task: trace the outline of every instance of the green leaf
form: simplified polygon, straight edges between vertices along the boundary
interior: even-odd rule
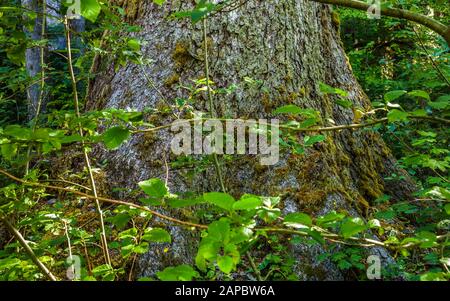
[[[0,270],[9,269],[15,266],[20,264],[21,262],[22,261],[17,258],[5,258],[0,260]]]
[[[450,203],[447,203],[444,207],[445,211],[449,216],[450,214]]]
[[[250,195],[243,195],[240,200],[234,203],[233,204],[232,208],[235,210],[253,210],[262,205],[262,200],[258,197]]]
[[[290,226],[298,228],[304,228],[304,226],[310,227],[312,224],[312,220],[310,216],[304,213],[291,213],[287,215],[286,215],[284,219],[284,223]]]
[[[96,20],[101,10],[101,7],[97,0],[81,0],[81,15],[88,20],[94,23]]]
[[[135,228],[131,228],[129,229],[119,233],[118,236],[119,239],[125,239],[130,238],[134,239],[137,235],[138,234],[138,230]]]
[[[394,91],[387,92],[384,96],[384,100],[387,102],[390,102],[397,99],[402,96],[406,94],[408,92],[404,90],[396,90]]]
[[[308,234],[310,236],[316,241],[323,245],[325,244],[325,240],[320,232],[315,230],[307,229],[306,230],[306,231]]]
[[[428,272],[420,276],[420,281],[448,281],[448,280],[443,272]]]
[[[345,217],[345,215],[341,213],[338,213],[334,211],[331,211],[325,215],[317,218],[317,225],[320,226],[324,226],[326,227],[334,225],[335,223],[344,219]]]
[[[448,100],[444,101],[440,101],[439,98],[437,101],[433,102],[428,102],[428,105],[434,109],[440,110],[445,109],[449,107],[450,103]]]
[[[303,109],[295,105],[284,105],[286,106],[282,106],[273,111],[273,114],[300,114],[303,110]]]
[[[128,139],[130,135],[130,131],[128,129],[121,127],[114,127],[109,129],[102,135],[103,141],[106,147],[111,150],[117,149],[124,141]]]
[[[2,144],[1,147],[1,153],[3,157],[9,161],[11,161],[14,156],[16,155],[18,147],[17,148],[17,144],[9,143],[5,144]]]
[[[153,0],[153,2],[159,5],[160,5],[164,4],[166,0]]]
[[[139,51],[141,49],[141,45],[139,41],[136,39],[129,39],[127,42],[128,47],[132,50],[135,51]]]
[[[151,229],[146,229],[144,234],[141,239],[151,242],[167,243],[171,243],[171,237],[169,233],[165,230],[160,228],[149,228]]]
[[[343,238],[349,238],[363,231],[367,228],[362,219],[358,218],[350,218],[343,223],[340,230],[342,235],[345,237]]]
[[[321,135],[316,135],[314,136],[305,136],[304,139],[304,145],[307,147],[314,145],[316,143],[321,142],[325,140],[325,136]]]
[[[114,270],[110,265],[106,264],[103,265],[95,267],[92,271],[93,275],[97,277],[101,276],[103,281],[113,281],[115,277]]]
[[[408,113],[395,109],[392,110],[388,112],[390,113],[387,114],[388,120],[389,122],[406,121],[408,120]]]
[[[421,241],[420,248],[430,248],[435,246],[436,244],[437,238],[436,234],[428,231],[422,231],[418,233],[417,232],[416,237]]]
[[[235,200],[232,196],[226,193],[216,192],[211,192],[207,193],[204,193],[203,196],[204,200],[209,203],[213,204],[219,207],[228,211],[231,211],[233,207]]]
[[[31,138],[31,130],[27,128],[24,128],[18,125],[8,125],[4,130],[4,134],[15,138],[21,140],[30,140]]]
[[[228,242],[230,233],[230,223],[227,219],[223,218],[220,219],[220,220],[212,222],[208,227],[208,237],[214,241],[217,241],[221,243],[225,243]]]
[[[335,88],[328,85],[324,83],[320,82],[319,84],[319,88],[322,93],[329,94],[337,94],[341,96],[346,97],[348,96],[348,92],[345,91],[338,88]]]
[[[410,92],[407,94],[411,96],[423,98],[429,101],[430,101],[430,97],[428,93],[426,91],[420,90],[415,90]]]
[[[220,270],[225,273],[228,274],[233,270],[234,265],[232,257],[228,256],[219,256],[217,260],[217,263]]]
[[[168,194],[168,190],[165,184],[161,179],[157,178],[153,178],[148,180],[139,182],[138,184],[141,189],[149,196],[156,199],[161,199],[167,195]]]
[[[138,254],[144,254],[148,252],[149,248],[149,244],[146,242],[141,242],[140,244],[135,246],[132,248],[132,252]]]
[[[353,104],[350,100],[344,99],[338,99],[334,101],[336,102],[335,103],[344,108],[350,108],[354,105]]]
[[[192,281],[193,278],[198,278],[199,276],[198,272],[195,271],[192,266],[187,265],[183,264],[185,265],[181,265],[174,267],[168,267],[163,270],[164,271],[157,272],[157,276],[160,280],[165,281]]]
[[[131,218],[129,214],[127,213],[120,213],[108,218],[107,220],[111,222],[113,224],[119,229],[121,229],[125,227],[127,225]]]

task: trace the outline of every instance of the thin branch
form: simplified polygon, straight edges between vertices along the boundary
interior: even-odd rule
[[[57,279],[43,263],[42,263],[28,244],[27,242],[21,234],[7,219],[8,218],[2,218],[1,220],[12,234],[13,234],[25,250],[29,257],[44,274],[46,276],[51,280],[53,281],[57,281]]]
[[[19,178],[11,174],[4,170],[0,169],[0,173],[18,182],[28,186],[40,187],[48,189],[53,189],[67,192],[90,199],[95,199],[99,201],[112,204],[129,206],[137,209],[151,213],[151,214],[160,218],[166,220],[182,225],[192,227],[203,229],[207,229],[208,226],[189,222],[182,221],[165,215],[150,209],[149,208],[132,203],[124,201],[107,198],[99,196],[96,197],[92,195],[68,188],[38,183],[29,182]]]
[[[415,34],[420,45],[424,51],[427,57],[430,61],[433,67],[444,81],[446,82],[447,86],[449,86],[450,88],[450,82],[448,78],[444,75],[442,71],[437,64],[428,51],[419,34],[415,28],[413,27],[412,26],[413,31]]]
[[[87,149],[84,144],[84,135],[82,126],[80,121],[78,124],[80,137],[82,137],[82,141],[84,158],[87,170],[89,175],[91,187],[94,196],[96,207],[99,217],[100,221],[101,231],[100,235],[103,248],[103,252],[105,259],[106,263],[111,266],[111,261],[109,253],[108,245],[106,237],[106,232],[104,224],[103,213],[101,208],[100,203],[97,199],[97,191],[95,181],[93,174]],[[66,37],[67,50],[69,70],[71,79],[74,96],[74,103],[75,107],[76,115],[80,120],[81,117],[79,107],[79,103],[76,80],[73,67],[71,49],[71,44],[69,22],[66,15],[64,22]]]
[[[434,19],[421,14],[406,10],[396,8],[392,8],[386,7],[381,6],[380,11],[381,15],[385,15],[391,17],[408,20],[422,25],[430,29],[443,37],[449,46],[450,44],[450,27]],[[352,8],[357,10],[366,11],[372,6],[367,3],[361,1],[353,0],[309,0],[309,1],[327,4],[331,4],[344,7]]]
[[[264,280],[259,269],[257,267],[249,251],[247,251],[246,254],[247,257],[254,272],[259,282]]]
[[[207,20],[206,16],[203,20],[203,27],[204,51],[205,74],[206,80],[207,93],[209,104],[210,114],[212,118],[216,117],[211,89],[210,85],[209,70],[208,53],[207,30]],[[222,171],[218,158],[217,152],[213,152],[212,157],[213,155],[213,160],[217,175],[222,191],[222,192],[226,192],[226,189],[223,178]]]
[[[299,128],[291,126],[281,125],[273,125],[264,122],[260,122],[260,124],[298,132],[326,132],[343,130],[364,128],[379,124],[388,122],[388,118],[383,118],[364,123],[357,123],[345,125],[341,125],[328,127],[321,127]],[[157,127],[139,130],[131,131],[134,133],[139,133],[152,132],[161,130],[166,129],[178,124],[191,123],[201,121],[206,121],[211,120],[215,121],[232,122],[245,122],[248,120],[240,119],[212,118],[194,118],[192,119],[178,120],[172,123]],[[450,124],[450,120],[442,118],[427,116],[413,116],[411,115],[407,118],[421,120],[426,120],[432,122],[437,122],[441,123]]]

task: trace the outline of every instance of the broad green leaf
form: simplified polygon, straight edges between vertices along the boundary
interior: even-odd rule
[[[161,179],[157,178],[153,178],[148,180],[139,182],[138,184],[141,189],[149,196],[156,199],[161,199],[167,195],[168,194],[168,190],[165,184]]]
[[[348,92],[345,91],[338,88],[335,88],[328,85],[324,83],[320,82],[319,84],[319,88],[322,93],[329,94],[337,94],[341,96],[346,97],[348,96]]]
[[[114,127],[109,129],[102,135],[103,141],[106,147],[111,150],[117,149],[124,141],[128,139],[130,135],[130,131],[128,129],[121,127]]]
[[[420,277],[420,281],[448,281],[448,280],[443,272],[428,272],[426,273],[421,275]]]
[[[448,108],[450,106],[450,102],[448,101],[440,101],[438,100],[434,102],[428,102],[428,105],[434,109],[440,110]]]
[[[353,104],[350,100],[344,99],[338,99],[334,101],[336,102],[335,103],[344,108],[350,108],[354,105]]]
[[[406,121],[408,120],[408,113],[395,109],[392,110],[388,112],[390,113],[387,114],[388,120],[389,122]]]
[[[320,226],[326,226],[324,227],[330,226],[334,224],[339,221],[343,220],[345,217],[345,215],[341,213],[338,213],[334,211],[331,211],[325,215],[317,218],[317,225]]]
[[[445,211],[449,216],[450,214],[450,203],[447,203],[444,207]]]
[[[417,232],[416,237],[421,241],[420,248],[430,248],[435,246],[436,245],[436,241],[437,239],[436,234],[433,233],[428,231],[422,231],[418,233]]]
[[[123,239],[130,238],[134,239],[137,235],[138,234],[138,230],[135,228],[131,228],[129,229],[119,233],[118,236],[119,239]]]
[[[303,110],[303,109],[295,105],[286,105],[280,107],[275,110],[274,110],[273,114],[300,114]]]
[[[144,234],[141,239],[151,242],[167,243],[171,243],[171,237],[169,233],[165,230],[160,228],[154,228],[150,229],[146,229]]]
[[[21,127],[22,126],[16,125],[8,125],[4,130],[4,134],[15,138],[21,140],[29,140],[31,139],[31,135],[32,133],[30,129]]]
[[[141,49],[141,45],[139,41],[136,39],[129,39],[127,42],[128,47],[132,50],[135,51],[139,51]]]
[[[103,281],[113,281],[115,278],[114,270],[110,265],[106,264],[103,265],[99,266],[98,266],[93,269],[92,272],[95,277],[97,277],[101,276]]]
[[[217,259],[217,263],[220,270],[225,273],[228,274],[233,270],[233,267],[234,265],[232,257],[228,256],[219,256]]]
[[[241,199],[234,203],[233,204],[232,208],[235,210],[251,210],[261,206],[262,202],[261,198],[254,196],[248,195],[244,195]]]
[[[17,144],[13,143],[7,143],[1,145],[1,153],[4,158],[10,161],[11,161],[14,156],[16,155],[18,147],[17,148]]]
[[[326,244],[325,243],[325,240],[322,235],[319,231],[309,229],[305,229],[309,236],[310,236],[316,241],[322,245]]]
[[[144,254],[148,252],[149,248],[149,244],[146,242],[141,242],[140,244],[135,246],[132,248],[132,252],[136,254]]]
[[[204,193],[203,196],[204,200],[209,203],[213,204],[219,207],[228,211],[231,211],[233,207],[235,200],[232,196],[226,193],[216,192],[211,192],[207,193]]]
[[[153,0],[153,2],[159,5],[161,5],[165,3],[167,1],[165,0]]]
[[[342,235],[345,237],[343,238],[349,238],[367,229],[366,225],[365,225],[363,220],[359,218],[350,218],[343,223],[340,230]]]
[[[185,265],[181,265],[174,267],[168,267],[166,268],[162,271],[156,273],[158,278],[163,281],[191,281],[195,278],[199,277],[198,271],[197,273],[191,266],[187,265],[183,264]]]
[[[227,243],[230,237],[230,224],[228,220],[224,218],[221,218],[220,220],[212,222],[208,227],[208,236],[211,240],[216,241],[218,241],[222,243]]]
[[[305,136],[304,139],[304,145],[307,147],[314,145],[316,143],[321,142],[325,140],[325,136],[321,135],[316,135],[314,136]]]
[[[131,216],[127,213],[120,213],[106,219],[108,221],[115,225],[118,229],[122,229],[127,225],[131,218]]]
[[[97,0],[81,0],[81,15],[88,20],[94,23],[96,20],[101,10],[101,7]]]
[[[304,226],[310,227],[312,224],[312,220],[310,216],[304,213],[290,213],[284,217],[284,223],[288,225],[289,226],[300,228],[304,228]]]
[[[415,90],[410,92],[407,94],[411,96],[423,98],[429,101],[430,101],[430,97],[428,93],[426,91],[420,90]]]
[[[12,267],[20,264],[21,262],[21,260],[17,258],[5,258],[0,260],[0,270],[8,269],[12,268]]]
[[[384,96],[384,100],[387,102],[391,102],[406,94],[408,92],[404,90],[394,90],[396,91],[391,91],[386,93]]]

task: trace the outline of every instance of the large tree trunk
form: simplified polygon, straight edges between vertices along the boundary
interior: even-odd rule
[[[353,123],[353,110],[338,107],[332,98],[319,92],[319,81],[350,92],[350,99],[357,106],[368,109],[370,102],[355,79],[339,38],[337,18],[329,6],[302,0],[286,0],[258,1],[254,0],[231,12],[216,15],[208,21],[209,48],[212,80],[220,87],[241,83],[244,76],[263,81],[264,90],[248,87],[228,96],[216,96],[214,100],[217,115],[235,118],[269,118],[274,109],[286,103],[320,110],[324,126],[330,125],[330,118],[338,125]],[[238,197],[244,193],[272,196],[283,195],[284,212],[301,211],[316,215],[332,210],[345,210],[355,215],[364,216],[372,200],[386,192],[400,197],[412,189],[407,182],[386,183],[382,178],[395,170],[395,162],[379,135],[370,130],[327,132],[325,141],[308,150],[304,156],[282,153],[280,162],[273,166],[262,166],[254,156],[236,156],[233,162],[221,162],[228,192]],[[129,17],[144,29],[137,35],[146,42],[143,51],[146,58],[154,61],[145,69],[167,99],[186,96],[186,91],[178,88],[177,84],[204,77],[204,69],[201,24],[192,25],[190,21],[168,20],[166,16],[177,10],[191,8],[192,4],[185,1],[170,1],[161,8],[150,1],[118,1],[126,7]],[[154,135],[137,135],[116,151],[108,153],[101,151],[97,153],[100,158],[108,158],[108,178],[115,186],[135,188],[138,181],[154,177],[165,177],[164,157],[171,161],[176,157],[169,151],[172,134],[167,130]],[[116,72],[108,60],[103,60],[99,68],[104,74],[95,78],[88,109],[117,108],[131,108],[139,110],[149,107],[161,107],[162,101],[158,93],[148,86],[140,66],[130,64]],[[191,262],[195,251],[189,231],[173,228],[174,244],[167,255],[156,248],[140,260],[141,273],[149,275],[169,264]],[[315,256],[322,251],[319,247],[297,247],[292,250],[298,260],[295,269],[302,279],[339,279],[343,276],[330,262],[318,264]],[[219,191],[220,187],[213,165],[207,170],[189,177],[184,169],[170,169],[169,184],[172,191]],[[206,99],[195,103],[196,110],[208,111]],[[156,124],[169,122],[170,116],[161,115],[160,120],[150,121]]]

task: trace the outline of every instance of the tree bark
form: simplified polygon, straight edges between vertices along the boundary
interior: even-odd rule
[[[319,82],[348,91],[350,100],[358,107],[369,110],[370,102],[353,75],[338,34],[339,28],[337,17],[328,5],[300,0],[249,1],[239,8],[228,13],[215,14],[208,22],[208,28],[211,77],[218,87],[227,87],[233,84],[241,84],[245,76],[262,82],[263,89],[247,86],[228,96],[221,95],[213,97],[217,115],[232,118],[270,118],[273,110],[282,105],[291,104],[320,111],[324,126],[331,125],[330,120],[339,125],[352,123],[354,119],[353,111],[335,105],[334,96],[324,95],[319,91]],[[385,192],[401,199],[414,189],[408,181],[386,182],[383,178],[393,172],[405,174],[395,167],[395,160],[378,134],[370,130],[345,130],[326,134],[326,140],[306,150],[305,155],[295,155],[288,152],[282,152],[280,162],[273,166],[261,166],[256,156],[234,156],[232,162],[220,159],[228,192],[236,197],[246,193],[269,196],[283,195],[283,212],[303,211],[315,215],[334,210],[344,210],[354,215],[365,216],[372,201]],[[204,78],[204,69],[201,22],[193,26],[189,20],[172,20],[166,19],[172,12],[193,7],[186,1],[171,1],[161,7],[147,1],[117,1],[126,8],[129,19],[144,29],[137,36],[147,42],[143,49],[144,57],[152,60],[146,71],[168,100],[186,97],[186,91],[176,87],[180,83],[189,84],[190,79]],[[137,182],[154,177],[165,178],[165,159],[172,163],[176,158],[170,151],[171,131],[162,131],[157,134],[136,135],[118,150],[113,152],[97,151],[97,158],[110,160],[107,168],[108,178],[113,186],[136,188]],[[149,86],[140,66],[130,64],[116,72],[110,60],[103,58],[98,67],[99,75],[93,80],[88,109],[129,108],[140,110],[164,106],[159,94]],[[156,246],[140,260],[140,274],[151,275],[168,265],[192,262],[195,251],[190,231],[171,227],[174,242],[167,254]],[[316,257],[323,250],[319,247],[294,246],[291,251],[298,260],[294,268],[301,279],[342,279],[343,275],[331,262],[318,263]],[[212,163],[207,169],[193,175],[186,169],[169,168],[169,185],[172,192],[193,191],[199,193],[209,191],[221,191]],[[194,106],[198,110],[208,112],[207,98],[197,101]],[[161,114],[160,119],[149,121],[156,125],[165,124],[171,120],[170,115]],[[388,261],[388,254],[380,249],[371,249],[373,253],[382,254]]]
[[[26,69],[29,76],[33,81],[37,81],[37,76],[41,71],[41,65],[40,61],[41,53],[41,49],[38,47],[27,48],[25,55],[26,65]],[[43,18],[40,12],[39,5],[37,0],[22,0],[21,3],[23,7],[29,10],[37,13],[34,26],[33,31],[29,32],[25,27],[24,29],[25,32],[32,40],[36,41],[41,39],[42,25]],[[28,116],[30,120],[34,118],[38,109],[38,105],[40,94],[40,84],[36,82],[29,86],[27,91],[28,107]]]

